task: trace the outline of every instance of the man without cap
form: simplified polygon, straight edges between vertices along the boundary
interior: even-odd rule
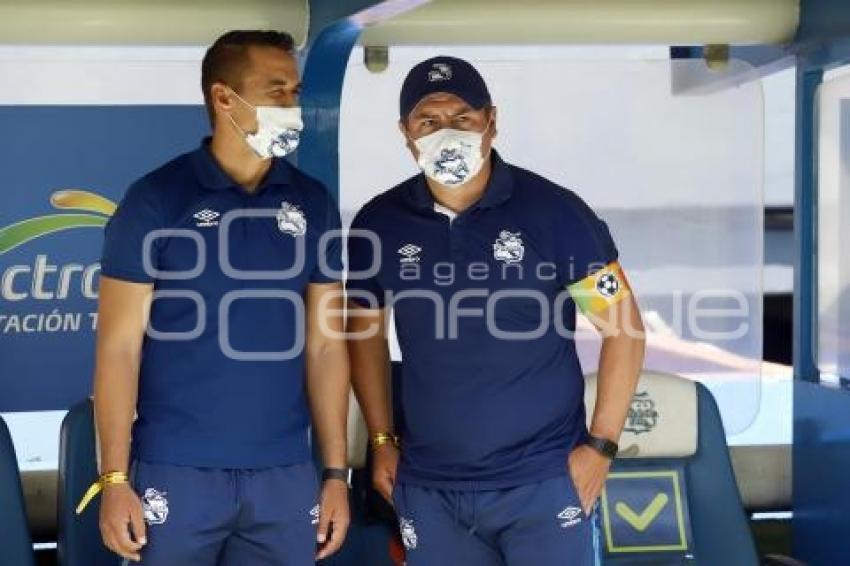
[[[346,420],[349,390],[347,353],[342,333],[339,239],[320,240],[323,233],[339,228],[339,211],[324,187],[281,158],[296,148],[302,126],[298,104],[300,82],[290,34],[268,31],[235,31],[224,34],[208,49],[202,64],[202,89],[214,133],[197,147],[151,172],[132,185],[106,227],[100,286],[94,398],[103,473],[81,506],[102,488],[100,527],[105,545],[125,558],[151,566],[307,566],[339,549],[349,524],[346,476]],[[309,406],[326,467],[319,487],[308,438]]]
[[[592,565],[598,560],[595,502],[605,482],[642,365],[644,345],[640,314],[618,260],[618,252],[605,223],[573,192],[503,160],[493,147],[498,116],[482,77],[467,61],[443,56],[424,61],[412,69],[402,85],[399,128],[422,172],[375,198],[358,211],[349,238],[349,349],[352,362],[352,381],[367,420],[374,452],[374,486],[395,505],[408,565],[521,566]],[[583,400],[584,380],[572,337],[577,305],[603,334],[597,400],[588,431]],[[401,423],[393,424],[389,390],[390,366],[385,330],[388,312],[392,309],[403,360],[399,389]]]

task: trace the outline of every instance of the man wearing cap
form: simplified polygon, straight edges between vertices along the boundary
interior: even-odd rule
[[[409,565],[519,566],[592,565],[598,558],[595,503],[605,481],[642,364],[644,345],[640,314],[618,260],[618,251],[605,224],[575,193],[505,161],[492,147],[498,117],[483,79],[468,62],[443,55],[417,64],[403,81],[399,128],[422,172],[373,199],[357,213],[349,238],[349,343],[353,383],[369,427],[374,453],[374,485],[396,508]],[[572,338],[577,305],[603,334],[597,400],[588,431],[583,400],[584,380]],[[390,368],[385,329],[392,308],[403,361],[398,393],[401,421],[394,430],[389,392]]]

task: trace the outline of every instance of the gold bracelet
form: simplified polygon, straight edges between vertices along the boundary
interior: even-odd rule
[[[111,471],[103,474],[91,485],[83,496],[79,504],[76,509],[76,514],[79,515],[96,495],[100,493],[105,485],[114,484],[129,483],[129,478],[126,473],[117,471]]]
[[[372,435],[371,442],[373,449],[391,443],[397,448],[400,446],[400,437],[396,434],[384,432],[379,432]]]

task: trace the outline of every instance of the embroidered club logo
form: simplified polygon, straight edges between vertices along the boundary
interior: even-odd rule
[[[521,262],[524,256],[524,246],[519,232],[514,233],[506,230],[502,230],[493,245],[494,258],[507,264],[511,264]]]
[[[196,227],[209,227],[218,225],[219,221],[218,220],[220,214],[217,212],[208,208],[206,208],[193,214],[193,218],[196,218]]]
[[[412,550],[416,548],[418,543],[418,538],[414,527],[413,520],[402,518],[401,517],[399,522],[401,535],[404,546],[407,550]]]
[[[605,271],[597,277],[595,287],[598,293],[607,298],[610,298],[616,295],[619,290],[620,286],[617,276],[613,271]]]
[[[451,66],[445,63],[434,63],[428,73],[428,82],[437,82],[449,80],[452,78],[452,71]]]
[[[286,201],[282,201],[280,210],[276,213],[276,218],[279,230],[284,233],[294,236],[302,236],[306,233],[307,225],[307,220],[302,210],[297,206]]]
[[[650,398],[648,392],[635,393],[628,412],[626,424],[623,430],[635,434],[639,434],[651,432],[657,425],[659,417],[659,413],[656,409],[654,400]]]
[[[401,263],[416,263],[420,261],[419,255],[422,250],[422,247],[409,243],[400,248],[397,252],[401,255],[400,260]]]
[[[146,488],[142,498],[143,512],[145,521],[149,524],[153,525],[158,524],[162,524],[166,521],[169,511],[167,497],[166,499],[167,492],[160,492],[153,488]]]
[[[316,504],[309,512],[309,516],[311,517],[311,525],[318,525],[319,521],[320,509],[320,505]]]
[[[568,506],[557,515],[557,517],[561,522],[561,527],[566,528],[571,527],[581,522],[581,509],[578,507]]]

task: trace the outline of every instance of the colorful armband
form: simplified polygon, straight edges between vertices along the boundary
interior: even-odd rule
[[[583,313],[587,315],[597,314],[631,294],[628,282],[622,269],[617,261],[613,261],[592,274],[568,286],[568,290],[573,299]]]

